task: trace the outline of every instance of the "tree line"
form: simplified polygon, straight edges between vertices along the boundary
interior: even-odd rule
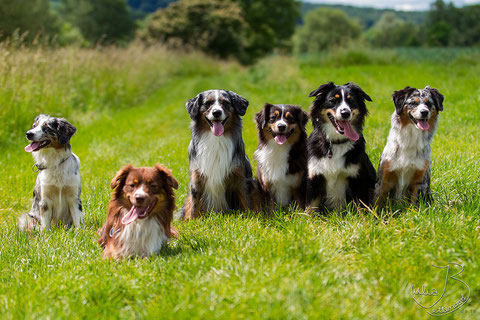
[[[442,0],[436,0],[425,15],[416,13],[409,17],[407,13],[400,14],[387,10],[374,13],[364,10],[356,12],[349,7],[345,9],[322,7],[305,11],[307,5],[295,0],[92,0],[0,0],[0,39],[19,39],[26,44],[45,39],[51,45],[64,45],[75,44],[85,46],[114,45],[124,45],[135,39],[139,39],[147,45],[159,43],[172,48],[186,50],[199,50],[221,58],[235,58],[243,63],[249,63],[272,52],[318,53],[356,41],[367,43],[374,47],[405,47],[426,46],[437,47],[478,46],[480,42],[480,5],[467,6],[459,8]],[[351,18],[356,14],[364,19]],[[382,12],[381,18],[376,17]]]

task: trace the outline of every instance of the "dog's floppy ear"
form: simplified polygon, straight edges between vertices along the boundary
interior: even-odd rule
[[[124,186],[126,177],[128,176],[129,172],[133,169],[133,165],[126,165],[120,169],[112,180],[110,184],[110,188],[112,189],[116,189],[120,190]]]
[[[329,82],[320,86],[309,94],[309,97],[317,97],[317,99],[319,99],[321,98],[327,93],[334,88],[335,88],[335,84],[333,82]]]
[[[155,166],[156,169],[159,173],[162,178],[170,188],[178,189],[178,182],[173,176],[170,170],[157,163]]]
[[[234,109],[237,114],[241,116],[245,115],[247,108],[249,104],[248,100],[240,96],[236,93],[232,91],[227,91],[230,97],[231,102]]]
[[[59,118],[57,122],[57,126],[58,140],[61,145],[65,145],[69,142],[71,137],[75,134],[77,129],[71,124],[66,120],[62,118]]]
[[[427,86],[423,89],[429,91],[434,100],[434,104],[438,112],[443,111],[443,106],[444,96],[440,93],[438,89],[434,88],[429,87],[431,86]]]
[[[200,92],[197,96],[187,101],[185,106],[192,120],[194,120],[197,116],[200,109],[200,107],[203,103],[203,94],[201,93]]]
[[[255,115],[255,120],[257,125],[257,129],[260,130],[261,130],[266,126],[270,112],[270,109],[273,105],[269,103],[265,103],[265,104],[262,110]]]
[[[300,109],[299,120],[303,129],[305,129],[306,124],[308,123],[309,117],[308,113],[304,111],[301,107],[299,107]]]
[[[393,101],[396,109],[396,114],[400,115],[402,111],[406,101],[411,94],[418,89],[407,86],[404,89],[396,91],[394,93],[392,96]]]
[[[347,86],[353,90],[357,96],[365,100],[372,102],[372,100],[368,94],[363,91],[363,89],[361,89],[361,87],[354,83],[349,82],[344,85]]]

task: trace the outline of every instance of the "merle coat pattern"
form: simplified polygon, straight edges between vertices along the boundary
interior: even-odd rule
[[[38,172],[33,194],[32,205],[30,211],[19,218],[19,230],[31,231],[38,228],[43,231],[48,231],[52,223],[59,222],[68,226],[80,227],[84,220],[80,196],[81,190],[81,181],[79,167],[79,159],[71,150],[70,139],[76,131],[75,127],[63,118],[57,118],[42,114],[37,116],[31,129],[27,131],[26,138],[32,142],[24,148],[26,152],[31,152],[35,161],[34,167]]]
[[[436,89],[427,86],[423,89],[408,87],[394,92],[392,96],[395,108],[391,118],[391,127],[385,148],[381,157],[377,175],[377,181],[375,193],[378,205],[382,205],[387,198],[394,200],[406,200],[416,204],[419,196],[431,201],[430,179],[431,161],[431,143],[438,124],[438,115],[443,109],[444,96]]]

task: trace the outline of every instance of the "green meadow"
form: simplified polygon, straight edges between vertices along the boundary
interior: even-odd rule
[[[172,319],[332,319],[426,319],[432,317],[412,299],[411,287],[424,285],[442,291],[440,284],[444,273],[433,267],[456,263],[465,269],[458,277],[470,288],[470,300],[459,310],[444,317],[448,319],[478,319],[480,315],[480,124],[480,65],[477,52],[436,54],[432,52],[361,51],[352,49],[315,57],[268,57],[249,67],[211,59],[198,54],[171,53],[160,48],[143,49],[132,46],[125,49],[0,50],[0,318],[7,319],[167,318]],[[180,237],[171,241],[158,255],[150,258],[115,261],[102,259],[96,231],[103,224],[110,195],[109,182],[120,167],[128,163],[138,166],[151,166],[158,162],[170,168],[180,184],[177,193],[177,208],[182,206],[189,182],[187,148],[190,138],[189,119],[184,103],[201,91],[213,88],[233,90],[251,102],[244,120],[243,136],[251,163],[257,140],[253,118],[265,102],[299,104],[307,110],[312,100],[307,94],[328,80],[340,84],[352,81],[360,85],[372,98],[364,131],[370,160],[377,166],[390,126],[390,117],[394,109],[390,94],[406,86],[423,87],[430,84],[445,95],[444,109],[432,147],[432,186],[434,203],[417,207],[395,206],[387,210],[362,210],[352,206],[341,212],[332,212],[324,216],[307,216],[293,208],[277,209],[272,212],[224,213],[213,212],[197,220],[185,222],[175,221]],[[73,151],[80,157],[85,226],[79,230],[55,227],[48,233],[20,234],[16,227],[17,216],[29,210],[36,175],[32,170],[33,158],[22,149],[27,143],[24,135],[39,112],[65,117],[79,129],[71,140]],[[451,306],[466,292],[466,288],[450,278],[444,296],[437,306]]]

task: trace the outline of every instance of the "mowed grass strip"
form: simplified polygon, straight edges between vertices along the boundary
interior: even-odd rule
[[[81,230],[67,230],[57,227],[47,234],[22,235],[16,231],[15,219],[28,209],[36,175],[31,171],[32,157],[22,150],[26,142],[20,133],[0,157],[0,226],[0,312],[4,318],[234,318],[351,318],[414,319],[431,317],[411,299],[410,286],[424,279],[438,280],[430,264],[460,263],[466,268],[460,277],[471,289],[471,299],[465,309],[480,312],[479,233],[480,130],[479,87],[473,80],[479,72],[478,65],[460,64],[429,64],[341,66],[328,66],[273,56],[250,68],[210,64],[208,70],[201,68],[199,72],[175,73],[141,104],[100,113],[91,120],[75,114],[78,131],[72,140],[73,151],[81,158],[82,186],[86,225]],[[173,223],[180,230],[180,238],[173,241],[156,257],[115,262],[101,259],[95,231],[103,223],[110,194],[109,182],[121,165],[150,166],[158,161],[171,168],[180,185],[177,195],[177,206],[182,206],[189,182],[187,148],[190,139],[189,120],[184,103],[203,89],[220,88],[233,90],[248,99],[251,103],[244,120],[244,138],[248,155],[251,159],[256,146],[256,133],[253,117],[265,102],[298,104],[307,108],[311,101],[307,94],[326,81],[358,83],[375,101],[368,104],[370,112],[364,131],[371,160],[376,166],[387,137],[393,105],[390,98],[392,92],[407,85],[423,87],[428,84],[439,89],[446,97],[445,106],[433,144],[432,186],[435,200],[431,206],[422,205],[417,208],[398,206],[390,210],[360,211],[353,207],[318,218],[301,215],[294,208],[276,209],[271,212],[226,214],[213,213],[194,221]],[[478,313],[457,314],[449,317],[475,318]]]

